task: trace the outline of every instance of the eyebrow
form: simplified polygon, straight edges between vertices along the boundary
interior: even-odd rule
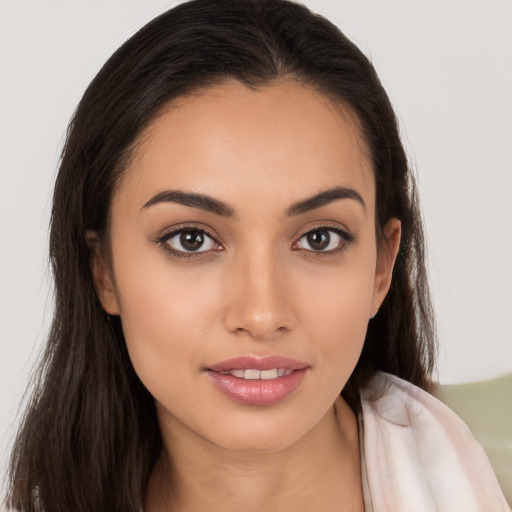
[[[144,204],[143,209],[161,203],[172,202],[207,211],[225,217],[235,217],[235,210],[225,203],[205,195],[174,190],[167,190],[157,194]]]
[[[181,204],[190,207],[196,208],[225,217],[235,217],[236,211],[230,206],[223,202],[206,195],[175,190],[167,190],[158,193],[145,203],[142,209],[148,208],[156,204],[171,202]],[[337,200],[344,199],[351,199],[360,203],[365,211],[365,202],[359,193],[354,189],[347,187],[336,187],[322,192],[293,204],[285,211],[285,217],[289,217],[294,216],[319,208]]]
[[[292,205],[286,210],[285,215],[286,217],[298,215],[324,206],[334,201],[342,199],[351,199],[360,203],[366,213],[366,205],[361,195],[354,189],[347,187],[336,187],[319,193],[309,198],[297,202]]]

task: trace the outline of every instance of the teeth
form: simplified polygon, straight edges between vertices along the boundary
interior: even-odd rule
[[[235,377],[247,380],[270,380],[289,375],[295,370],[290,369],[278,368],[273,369],[264,370],[248,369],[236,369],[220,372],[226,375],[231,375]]]
[[[261,372],[258,370],[251,369],[247,369],[246,371],[245,369],[244,377],[242,377],[246,380],[256,380],[260,379]]]
[[[278,377],[278,369],[272,369],[268,370],[262,370],[260,374],[260,378],[266,380],[274,379]]]

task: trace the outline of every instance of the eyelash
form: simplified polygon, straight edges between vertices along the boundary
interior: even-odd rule
[[[349,246],[355,242],[355,236],[348,232],[337,227],[326,225],[320,225],[301,234],[297,241],[292,244],[292,248],[297,251],[304,251],[314,256],[324,257],[333,255],[346,250]],[[192,225],[188,226],[181,226],[163,234],[154,241],[174,257],[187,259],[199,257],[222,251],[224,249],[213,249],[202,251],[194,251],[188,252],[174,249],[167,242],[181,233],[188,232],[197,232],[208,237],[217,245],[222,247],[219,241],[207,230],[202,227]],[[338,246],[327,251],[315,251],[310,249],[298,248],[293,248],[299,243],[301,239],[312,233],[320,231],[335,232],[342,240]]]
[[[348,249],[348,247],[354,243],[356,239],[354,235],[343,229],[330,225],[320,225],[308,230],[301,235],[293,245],[292,247],[298,244],[303,238],[312,233],[323,231],[334,233],[340,237],[340,242],[338,246],[332,249],[325,251],[321,250],[317,251],[301,248],[294,249],[304,251],[309,255],[312,256],[324,257],[333,256]]]
[[[218,252],[222,251],[224,249],[212,249],[204,251],[195,251],[189,252],[173,249],[167,242],[177,235],[186,232],[197,232],[208,237],[217,245],[222,247],[220,243],[210,232],[202,227],[191,225],[186,225],[162,234],[155,242],[158,244],[172,256],[178,258],[186,258],[184,259],[196,258]]]

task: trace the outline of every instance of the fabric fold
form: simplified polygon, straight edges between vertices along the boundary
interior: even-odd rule
[[[361,390],[361,412],[358,418],[361,450],[366,511],[379,512],[462,512],[511,512],[487,456],[463,421],[450,409],[436,398],[419,388],[397,377],[379,371],[365,388]]]

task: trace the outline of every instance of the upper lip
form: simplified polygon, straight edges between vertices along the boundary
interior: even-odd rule
[[[258,357],[250,355],[245,355],[226,360],[205,368],[211,371],[220,372],[238,369],[244,369],[267,370],[278,368],[297,370],[309,367],[309,364],[281,355],[274,355],[263,357]]]

